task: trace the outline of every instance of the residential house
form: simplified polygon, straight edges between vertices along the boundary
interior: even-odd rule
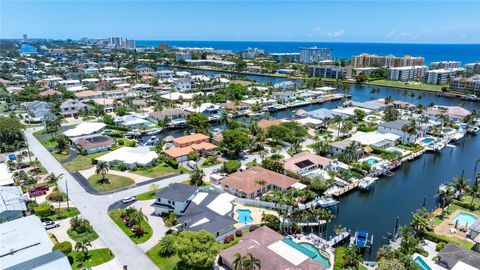
[[[436,106],[429,107],[425,110],[424,115],[433,120],[438,120],[441,115],[446,115],[450,120],[455,121],[463,121],[464,117],[471,114],[472,113],[468,110],[462,107],[458,106],[446,106],[434,105]]]
[[[173,140],[174,147],[166,150],[164,152],[166,156],[174,159],[178,162],[188,161],[188,155],[193,152],[199,152],[203,156],[206,152],[211,151],[218,147],[210,142],[210,137],[203,134],[192,134],[186,136],[180,137]]]
[[[437,264],[447,269],[461,270],[480,269],[480,253],[473,251],[457,245],[453,243],[448,243],[437,255],[438,259]],[[460,265],[461,267],[456,266]]]
[[[280,88],[286,90],[290,89],[294,89],[295,87],[295,83],[292,81],[282,81],[284,82],[276,83],[275,84],[274,83],[273,88],[280,89]]]
[[[193,107],[193,106],[185,108],[186,111],[193,112],[201,113],[205,115],[210,117],[215,116],[221,113],[221,108],[219,105],[211,103],[203,103],[198,107]]]
[[[24,119],[28,122],[41,122],[51,115],[51,110],[53,107],[52,103],[41,101],[33,101],[31,102],[23,102],[22,105],[26,110],[27,114]]]
[[[292,91],[284,91],[280,92],[273,92],[272,94],[272,98],[278,101],[283,102],[287,102],[292,99],[294,99],[297,97],[297,93]]]
[[[286,237],[278,233],[266,226],[263,226],[248,234],[243,236],[240,242],[224,250],[219,253],[219,259],[223,268],[229,270],[235,270],[235,263],[238,253],[242,256],[249,254],[260,260],[262,269],[291,270],[325,270],[326,268],[320,263],[313,259],[315,254],[309,255],[301,245]]]
[[[179,92],[188,92],[192,91],[193,85],[194,87],[194,82],[189,78],[178,78],[173,81],[173,85],[172,83],[174,89]]]
[[[390,107],[393,105],[388,105],[384,103],[386,102],[381,102],[377,100],[368,100],[370,101],[359,102],[355,101],[351,101],[345,102],[350,106],[351,106],[369,110],[372,113],[376,113],[384,110],[388,107]]]
[[[102,96],[102,92],[95,91],[89,90],[85,90],[87,91],[82,91],[75,93],[75,97],[79,100],[81,101],[84,100],[93,100],[101,97]]]
[[[307,152],[302,152],[295,155],[287,159],[283,160],[284,169],[292,173],[303,175],[305,175],[317,170],[328,170],[331,162],[329,158],[324,157],[305,151]]]
[[[188,114],[186,111],[179,109],[164,109],[160,111],[156,111],[149,113],[149,119],[154,122],[163,121],[165,121],[166,124],[171,125],[174,127],[180,127],[186,125],[186,118]]]
[[[113,165],[117,165],[124,164],[128,169],[132,169],[138,166],[144,167],[152,164],[158,157],[158,156],[155,152],[150,150],[149,147],[128,147],[124,146],[102,156],[96,158],[97,161],[102,162],[107,162]]]
[[[51,251],[54,245],[52,241],[45,230],[43,225],[38,217],[34,215],[31,215],[26,217],[20,218],[0,224],[0,243],[2,243],[0,249],[0,264],[3,269],[13,270],[24,269],[47,270],[55,269],[56,270],[72,270],[68,259],[61,251]]]
[[[116,143],[115,140],[108,136],[101,135],[99,134],[94,134],[96,135],[91,135],[82,137],[78,137],[71,140],[80,148],[80,149],[84,151],[88,154],[91,154],[106,151],[110,149]]]
[[[400,142],[401,136],[391,133],[369,132],[363,132],[359,131],[354,134],[349,139],[353,141],[356,141],[362,145],[368,145],[377,147],[385,149],[394,146]]]
[[[27,211],[26,202],[28,201],[27,197],[23,193],[21,186],[0,186],[0,221],[5,222],[23,217]]]
[[[67,100],[63,102],[60,106],[60,110],[61,114],[65,117],[76,117],[80,112],[85,111],[87,110],[88,106],[83,103],[83,102],[72,99],[67,99]]]
[[[114,99],[106,98],[99,98],[92,100],[98,105],[104,106],[103,107],[103,109],[105,113],[113,112],[114,111],[116,107],[116,103]]]
[[[117,126],[123,126],[132,129],[136,129],[144,127],[149,127],[154,125],[150,122],[136,115],[123,115],[125,116],[116,117],[114,120],[114,125]]]
[[[397,135],[401,137],[402,142],[406,143],[410,143],[412,144],[416,142],[419,138],[425,136],[425,132],[422,128],[417,127],[415,134],[407,134],[409,133],[403,131],[402,128],[409,123],[409,121],[400,119],[398,119],[398,120],[386,122],[379,124],[378,127],[377,132],[382,133],[392,133]]]
[[[285,190],[289,189],[300,181],[285,175],[255,166],[256,167],[251,167],[244,171],[235,172],[224,179],[220,182],[223,190],[238,197],[252,199],[256,198],[269,191],[274,189],[281,190]]]
[[[98,134],[105,130],[106,126],[106,124],[97,122],[83,122],[73,128],[69,129],[64,132],[64,135],[70,138],[74,138],[84,136],[95,134]]]
[[[337,141],[329,143],[330,147],[330,151],[334,154],[340,154],[345,153],[348,147],[352,146],[355,150],[355,154],[358,160],[363,154],[363,151],[362,146],[359,142],[351,140],[352,139],[344,139],[346,140]]]
[[[182,214],[195,196],[198,192],[199,187],[185,184],[177,183],[173,183],[162,189],[155,194],[156,199],[153,205],[155,209],[155,214],[160,215],[163,213],[174,212],[177,214]]]

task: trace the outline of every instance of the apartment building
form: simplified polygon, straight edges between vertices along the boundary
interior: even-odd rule
[[[280,62],[298,62],[300,59],[300,53],[271,53],[270,55],[275,61]]]
[[[466,72],[469,73],[479,73],[480,71],[480,62],[475,62],[477,63],[470,63],[465,65]]]
[[[300,51],[300,62],[303,63],[316,63],[325,60],[331,60],[332,58],[332,49],[328,48],[323,48],[312,47],[308,48],[301,48]]]
[[[360,54],[360,55],[352,57],[352,64],[354,68],[367,67],[394,67],[417,66],[424,66],[424,57],[416,57],[410,56],[398,57],[393,55],[381,56],[364,53]]]
[[[429,68],[431,69],[429,70],[445,69],[449,69],[460,68],[461,66],[461,62],[457,61],[440,61],[438,62],[431,62]]]
[[[444,84],[448,84],[450,78],[454,77],[457,74],[463,72],[464,69],[460,68],[453,68],[449,69],[443,68],[442,69],[428,70],[425,73],[424,77],[425,83],[430,84],[438,84],[436,85]]]
[[[344,67],[326,66],[309,66],[309,77],[327,78],[340,79],[351,78],[352,76],[352,69],[351,67],[347,67],[343,68]]]
[[[426,72],[427,68],[426,66],[405,66],[401,67],[393,67],[388,69],[388,73],[387,76],[388,80],[403,81],[415,80],[424,77]]]
[[[450,88],[451,90],[460,91],[473,92],[477,94],[478,95],[480,95],[480,74],[478,74],[468,78],[462,77],[458,77],[451,80],[450,84]]]

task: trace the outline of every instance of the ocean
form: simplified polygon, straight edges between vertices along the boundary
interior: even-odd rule
[[[427,64],[431,62],[440,61],[460,61],[464,64],[480,61],[480,44],[405,44],[383,43],[351,43],[329,42],[280,42],[258,41],[170,41],[148,40],[138,40],[135,45],[139,46],[156,47],[161,43],[165,43],[169,46],[186,47],[208,47],[236,52],[243,51],[250,47],[262,49],[269,53],[292,52],[299,52],[300,47],[309,47],[313,46],[331,48],[333,53],[333,57],[338,59],[343,58],[350,59],[353,55],[357,55],[361,53],[367,53],[381,55],[387,55],[392,54],[396,56],[402,56],[406,55],[417,56],[424,56]]]

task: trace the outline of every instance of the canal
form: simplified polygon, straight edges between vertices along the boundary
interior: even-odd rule
[[[397,216],[401,225],[409,224],[413,211],[422,207],[425,200],[425,207],[429,210],[434,210],[436,202],[436,194],[438,186],[446,181],[452,181],[452,177],[464,174],[465,178],[472,180],[474,175],[475,162],[480,159],[480,135],[475,136],[467,134],[464,138],[453,147],[447,147],[438,153],[426,154],[416,160],[404,164],[396,170],[394,175],[382,177],[376,184],[375,189],[369,192],[354,191],[347,194],[340,199],[339,209],[335,219],[328,226],[327,236],[333,235],[333,229],[335,225],[341,225],[352,231],[363,230],[374,236],[371,255],[366,253],[367,259],[375,259],[378,248],[389,242],[383,238],[394,231]],[[371,86],[351,85],[348,92],[354,101],[363,101],[391,96],[395,100],[410,102],[416,104],[420,103],[426,105],[432,103],[440,105],[461,106],[470,110],[480,109],[480,103],[452,98],[440,97],[431,92],[408,90],[408,91],[384,87],[374,87],[380,90],[378,94],[371,94]],[[331,109],[341,105],[341,101],[310,105],[302,108],[307,111],[323,108]],[[247,75],[248,79],[256,80],[260,83],[276,83],[284,80],[284,79]],[[285,110],[270,114],[274,118],[287,118],[291,117],[291,111]],[[195,73],[202,73],[208,75],[216,75],[220,72],[202,71],[195,70]],[[180,136],[183,131],[174,131],[174,136]]]

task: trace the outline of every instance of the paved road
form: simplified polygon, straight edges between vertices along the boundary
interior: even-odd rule
[[[63,174],[63,178],[59,184],[60,188],[65,191],[67,182],[70,199],[73,203],[80,211],[82,216],[88,219],[103,242],[110,248],[122,265],[128,265],[128,270],[134,270],[157,269],[156,265],[149,259],[137,245],[135,245],[107,215],[107,210],[109,206],[125,197],[133,196],[140,193],[149,191],[149,185],[145,185],[107,195],[96,195],[88,193],[38,141],[33,135],[34,129],[26,129],[25,134],[29,144],[30,149],[47,170],[56,174],[56,175]],[[166,179],[162,179],[157,182],[160,188],[173,183],[185,181],[189,178],[189,174],[181,174]]]

